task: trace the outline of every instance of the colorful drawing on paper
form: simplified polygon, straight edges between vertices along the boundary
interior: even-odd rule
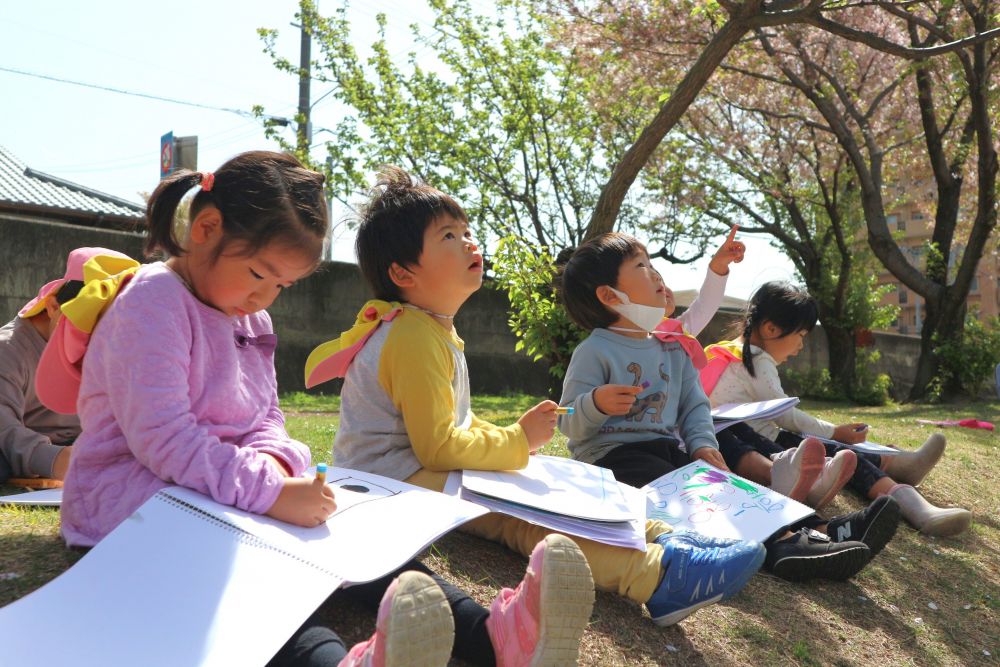
[[[676,527],[696,530],[705,534],[721,537],[763,540],[781,528],[811,513],[811,509],[766,487],[748,481],[738,476],[699,462],[695,462],[663,476],[645,487],[647,498],[647,518],[661,520]]]

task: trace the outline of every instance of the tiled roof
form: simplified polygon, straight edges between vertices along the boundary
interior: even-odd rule
[[[145,210],[142,206],[29,168],[5,148],[0,145],[0,207],[12,211],[23,207],[25,212],[40,210],[76,217],[100,219],[135,220],[142,218]]]

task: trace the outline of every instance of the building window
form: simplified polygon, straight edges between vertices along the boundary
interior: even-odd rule
[[[922,220],[925,218],[924,217],[923,213],[918,211],[914,211],[911,216],[912,221],[913,220]]]
[[[899,221],[899,216],[895,214],[890,215],[886,216],[886,221],[888,226],[897,225]]]
[[[978,276],[974,276],[971,281],[970,286],[970,292],[974,293],[979,291]]]
[[[904,288],[901,287],[897,288],[898,294],[898,304],[904,304],[908,303],[908,291]]]
[[[901,218],[899,218],[896,223],[896,230],[900,232],[906,232],[906,221]]]

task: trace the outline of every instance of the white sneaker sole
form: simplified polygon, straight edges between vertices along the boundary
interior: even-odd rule
[[[451,656],[454,639],[454,623],[449,603],[440,587],[425,573],[408,570],[399,576],[391,610],[386,622],[385,633],[385,667],[444,667]]]
[[[592,575],[585,556],[575,542],[560,534],[551,534],[545,538],[546,544],[542,564],[540,595],[540,620],[539,637],[530,667],[553,667],[577,664],[582,635],[590,619],[595,596]]]

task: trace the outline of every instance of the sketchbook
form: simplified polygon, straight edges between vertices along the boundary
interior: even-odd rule
[[[538,455],[529,457],[527,468],[516,471],[462,471],[460,480],[460,497],[492,510],[561,532],[613,545],[645,550],[645,508],[643,495],[636,489],[618,482],[610,470],[567,458]]]
[[[0,504],[27,506],[58,507],[61,505],[62,495],[62,488],[50,488],[7,495],[5,496],[0,496]]]
[[[737,423],[750,420],[773,419],[796,406],[800,402],[798,397],[787,397],[786,398],[755,402],[743,403],[730,403],[721,405],[711,410],[715,432],[717,433]]]
[[[700,461],[690,463],[655,480],[641,489],[646,494],[648,518],[660,519],[677,528],[689,529],[709,536],[735,539],[763,541],[779,530],[812,514],[812,509],[766,487]]]
[[[326,478],[334,488],[338,509],[322,527],[301,528],[227,507],[189,489],[171,486],[158,492],[70,569],[41,588],[0,610],[0,638],[5,664],[29,664],[38,660],[40,647],[44,647],[44,662],[55,665],[264,665],[304,621],[339,585],[373,580],[398,568],[440,535],[486,512],[485,508],[388,478],[333,467]],[[51,642],[54,619],[58,619],[60,642]]]
[[[851,444],[843,443],[833,439],[825,438],[818,436],[803,435],[803,437],[813,437],[824,443],[838,445],[851,449],[857,452],[891,456],[901,454],[902,450],[890,447],[873,442],[867,440],[861,443]]]

